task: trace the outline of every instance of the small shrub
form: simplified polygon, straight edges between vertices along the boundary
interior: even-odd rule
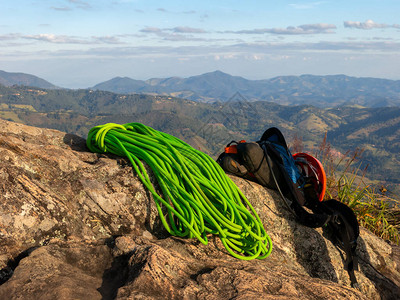
[[[352,153],[349,151],[341,155],[336,155],[327,141],[326,134],[315,156],[323,163],[327,178],[327,189],[325,197],[327,199],[335,198],[348,205],[355,213],[360,224],[378,236],[382,238],[399,244],[400,238],[400,205],[399,201],[387,196],[383,193],[375,189],[372,185],[366,182],[367,168],[361,169],[361,161],[363,150],[358,148]]]

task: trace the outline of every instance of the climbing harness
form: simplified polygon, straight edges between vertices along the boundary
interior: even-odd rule
[[[216,162],[207,155],[175,137],[139,123],[117,124],[109,123],[94,127],[88,132],[87,145],[92,152],[103,153],[111,153],[128,158],[141,181],[152,194],[162,223],[168,232],[172,235],[182,237],[196,238],[203,244],[208,245],[207,234],[218,235],[227,251],[236,258],[246,260],[267,258],[272,250],[272,243],[258,215],[248,200]],[[161,195],[156,191],[144,166],[142,160],[150,167],[161,190]]]

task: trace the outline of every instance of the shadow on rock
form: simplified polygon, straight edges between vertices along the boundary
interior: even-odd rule
[[[276,215],[287,220],[287,223],[292,234],[292,239],[290,242],[293,246],[297,261],[311,277],[323,279],[338,283],[338,279],[330,257],[326,242],[319,232],[315,229],[304,226],[297,222],[296,218],[286,207],[278,193],[276,191],[276,196],[272,196],[272,198],[278,211],[273,213]],[[271,211],[272,209],[268,207]]]
[[[103,300],[108,300],[115,299],[117,296],[119,288],[123,287],[127,282],[129,278],[130,272],[130,260],[133,255],[136,248],[136,244],[132,238],[128,236],[113,236],[104,241],[110,250],[113,257],[114,257],[110,267],[104,271],[102,278],[102,282],[101,287],[97,289],[100,293]]]
[[[22,252],[16,257],[8,262],[6,267],[0,270],[0,285],[1,285],[8,281],[12,276],[15,270],[19,264],[21,260],[25,258],[30,255],[31,252],[38,248],[38,247],[35,246],[28,249]]]
[[[377,259],[379,266],[374,267],[371,261],[372,261],[365,242],[360,236],[358,242],[359,263],[359,268],[362,273],[373,283],[380,296],[384,300],[399,299],[400,295],[400,286],[387,277],[391,274],[384,274],[390,272],[386,267],[386,264],[383,256],[378,253],[376,254],[378,255]]]
[[[83,138],[77,135],[69,133],[66,133],[64,137],[63,138],[63,142],[67,145],[73,150],[81,152],[88,152],[89,150],[86,145],[86,139]]]
[[[129,260],[132,254],[126,254],[115,257],[110,268],[105,271],[102,278],[103,279],[101,287],[97,290],[101,293],[103,300],[115,299],[117,295],[118,291],[120,287],[124,286],[128,278],[129,272]]]

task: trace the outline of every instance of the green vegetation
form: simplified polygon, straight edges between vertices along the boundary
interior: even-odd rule
[[[325,137],[316,156],[322,161],[327,175],[327,191],[325,197],[328,199],[334,198],[339,200],[348,205],[355,213],[360,224],[371,231],[376,235],[382,238],[393,242],[399,244],[400,240],[400,201],[386,195],[387,190],[383,185],[379,191],[370,184],[365,177],[367,173],[367,169],[360,169],[361,165],[360,160],[364,151],[357,149],[352,153],[348,152],[341,157],[335,158],[332,154],[330,144],[326,142]]]
[[[22,121],[15,112],[11,111],[0,111],[0,118],[7,120],[16,122],[20,122],[21,123]]]

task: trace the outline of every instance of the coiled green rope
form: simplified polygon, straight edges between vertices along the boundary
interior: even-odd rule
[[[143,183],[153,195],[162,222],[169,234],[181,237],[195,237],[204,244],[208,243],[207,234],[211,233],[219,236],[227,251],[233,256],[240,259],[249,260],[256,258],[262,259],[267,257],[272,251],[272,242],[265,230],[257,213],[243,194],[213,159],[177,138],[139,123],[130,123],[122,125],[111,123],[94,127],[88,132],[87,145],[92,152],[108,152],[128,158],[139,177]],[[151,168],[162,192],[162,197],[155,190],[141,161],[145,161]],[[164,216],[163,207],[167,209],[167,217]]]

